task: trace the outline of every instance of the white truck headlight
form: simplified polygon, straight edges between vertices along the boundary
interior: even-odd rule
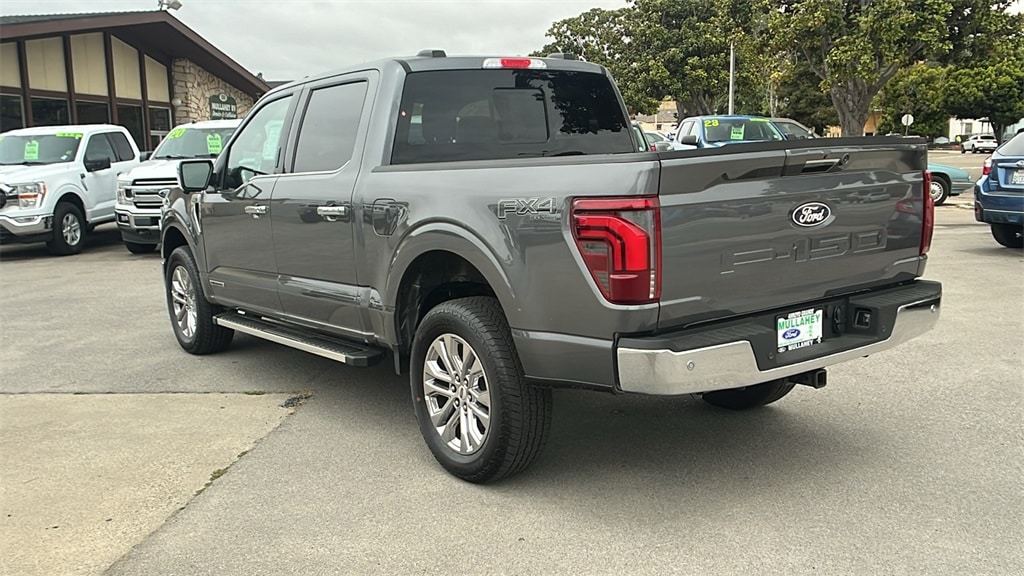
[[[118,180],[117,185],[117,192],[116,199],[118,204],[128,204],[127,195],[127,189],[131,183],[128,181]]]
[[[19,184],[13,186],[17,192],[20,208],[36,208],[42,205],[46,192],[46,184],[42,182]]]

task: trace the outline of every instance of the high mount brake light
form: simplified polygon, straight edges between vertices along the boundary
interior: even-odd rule
[[[482,67],[486,69],[546,69],[547,65],[543,60],[536,58],[488,58],[483,61]]]
[[[628,197],[624,198],[578,198],[572,203],[571,214],[572,231],[578,249],[592,277],[605,299],[614,304],[645,304],[657,302],[660,298],[661,286],[661,234],[659,201],[657,197]]]

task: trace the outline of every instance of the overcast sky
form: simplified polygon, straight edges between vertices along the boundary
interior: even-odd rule
[[[322,1],[302,0],[181,0],[183,7],[172,14],[255,74],[261,72],[267,80],[290,80],[359,62],[397,55],[410,55],[426,48],[444,49],[450,54],[474,54],[525,55],[546,45],[545,33],[553,21],[573,16],[595,7],[616,8],[627,5],[625,0],[347,0]],[[157,0],[0,0],[0,11],[3,15],[148,10],[157,8]]]

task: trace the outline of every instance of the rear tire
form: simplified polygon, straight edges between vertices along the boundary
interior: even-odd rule
[[[80,209],[70,202],[63,201],[58,203],[55,209],[53,219],[53,238],[47,244],[48,250],[55,255],[71,255],[80,253],[84,247],[87,231],[87,225]]]
[[[1024,228],[1015,225],[1007,224],[991,224],[991,232],[995,240],[1004,247],[1016,249],[1024,248]]]
[[[187,246],[180,246],[172,252],[167,262],[165,274],[165,290],[169,314],[174,334],[180,345],[184,350],[192,354],[201,355],[223,351],[230,345],[234,331],[215,324],[213,317],[223,311],[221,307],[213,304],[206,300],[199,283],[200,276],[193,257]]]
[[[443,302],[428,312],[417,329],[412,348],[410,382],[415,414],[424,440],[438,463],[454,476],[473,483],[486,483],[509,477],[526,469],[541,452],[549,434],[552,409],[551,390],[533,386],[527,382],[505,317],[497,301],[489,297],[471,297]]]
[[[723,390],[704,393],[701,398],[706,402],[715,406],[732,410],[744,410],[763,406],[774,402],[785,396],[794,388],[795,384],[788,382],[784,379],[780,379],[743,388]]]
[[[157,248],[157,244],[146,244],[130,242],[125,242],[125,245],[128,251],[133,254],[148,254],[153,252]]]

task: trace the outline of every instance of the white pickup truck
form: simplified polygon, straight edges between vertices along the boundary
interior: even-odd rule
[[[143,254],[153,252],[159,244],[160,218],[163,199],[172,187],[177,186],[177,167],[182,160],[200,158],[215,158],[241,121],[241,119],[204,121],[175,126],[161,142],[150,157],[132,170],[118,177],[117,183],[116,220],[126,247],[132,254]]]
[[[129,132],[123,126],[107,125],[72,125],[39,127],[11,130],[0,135],[0,242],[46,242],[50,252],[56,255],[78,254],[84,247],[87,233],[99,224],[113,221],[117,177],[140,164],[140,153]]]

